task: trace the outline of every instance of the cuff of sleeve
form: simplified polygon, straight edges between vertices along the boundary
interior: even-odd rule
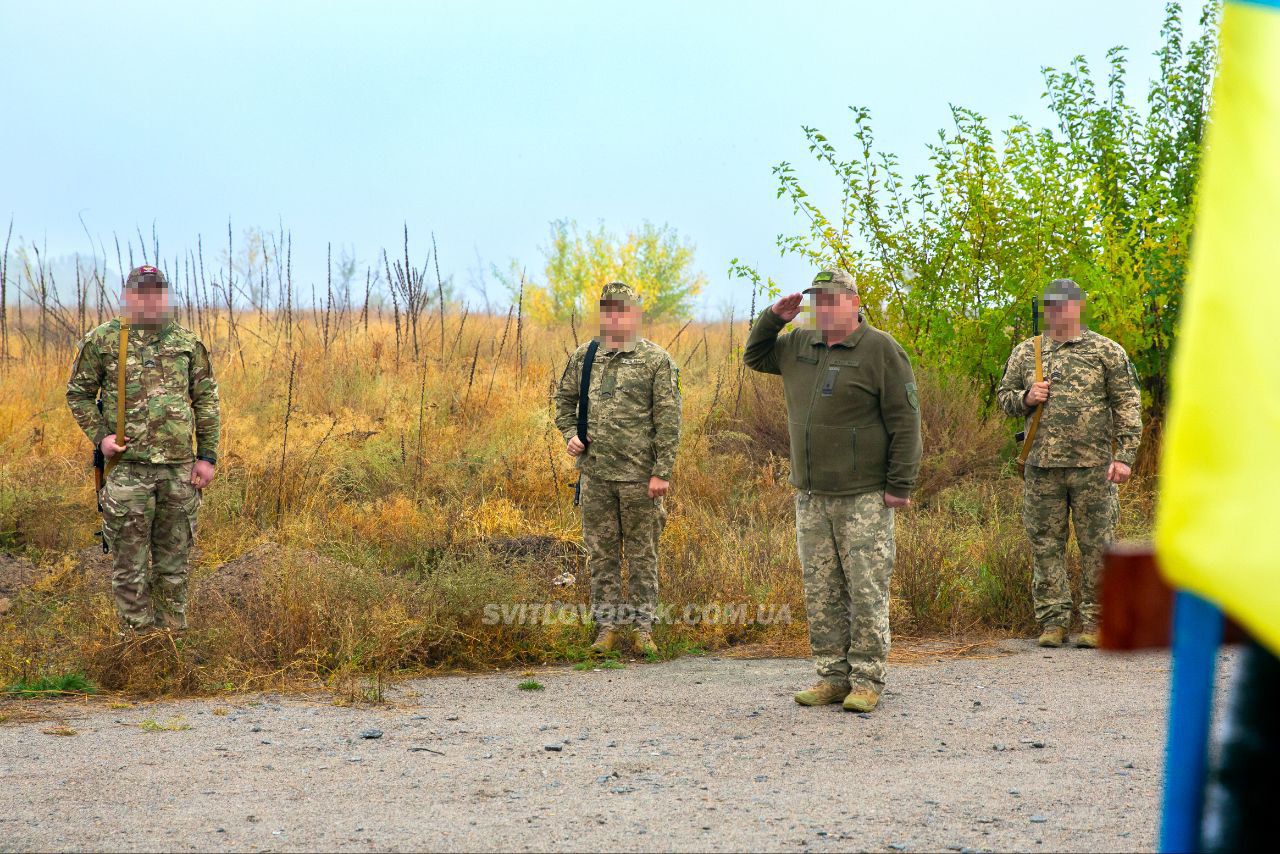
[[[1135,465],[1136,459],[1136,452],[1126,453],[1121,452],[1115,455],[1115,461],[1123,463],[1131,468]]]
[[[576,426],[575,428],[562,432],[562,436],[565,442],[567,443],[577,435]]]
[[[197,451],[196,460],[202,460],[214,465],[217,465],[217,455],[215,451],[201,449]]]
[[[911,487],[905,487],[894,485],[886,485],[885,490],[886,493],[900,499],[909,499],[911,494]]]
[[[671,477],[671,471],[654,471],[650,476],[659,478],[665,481],[670,481]]]
[[[112,431],[104,426],[98,429],[93,439],[94,447],[100,449],[102,441],[106,436],[111,435]]]
[[[768,306],[762,313],[761,318],[762,322],[780,329],[786,326],[787,322],[780,317],[773,311],[772,306]]]

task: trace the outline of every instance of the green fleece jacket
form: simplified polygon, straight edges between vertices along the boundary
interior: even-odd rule
[[[864,322],[845,339],[828,347],[816,329],[798,329],[779,335],[786,323],[768,307],[755,321],[743,353],[747,365],[757,371],[782,375],[788,415],[791,458],[791,482],[795,488],[818,494],[847,495],[883,491],[900,498],[908,498],[916,480],[921,454],[921,436],[916,385],[910,362],[903,348],[890,336]]]

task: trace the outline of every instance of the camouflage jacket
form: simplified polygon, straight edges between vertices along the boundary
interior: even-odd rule
[[[631,349],[613,350],[598,349],[592,368],[589,391],[588,434],[591,441],[586,452],[578,458],[578,468],[590,476],[613,481],[647,481],[652,476],[670,480],[681,429],[681,396],[678,367],[664,349],[646,339],[640,339]],[[555,423],[567,443],[576,433],[581,371],[588,346],[585,342],[573,353],[561,377],[555,397]]]
[[[125,388],[127,449],[121,457],[122,461],[169,464],[191,462],[193,436],[198,457],[216,463],[220,429],[219,398],[208,351],[194,334],[172,321],[156,330],[130,327]],[[120,319],[114,319],[92,330],[82,341],[66,391],[67,404],[80,427],[97,447],[105,436],[116,432]]]
[[[1141,436],[1141,401],[1136,374],[1122,346],[1103,336],[1085,329],[1077,338],[1062,342],[1043,336],[1043,376],[1050,381],[1050,391],[1028,459],[1029,464],[1042,467],[1078,467],[1108,465],[1113,459],[1133,466]],[[1015,346],[996,394],[1001,407],[1008,416],[1029,418],[1033,410],[1023,400],[1035,377],[1034,338]]]

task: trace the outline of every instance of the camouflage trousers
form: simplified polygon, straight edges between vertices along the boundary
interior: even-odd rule
[[[121,462],[108,475],[101,494],[105,530],[113,557],[112,591],[115,605],[123,621],[134,627],[186,628],[188,553],[193,540],[200,493],[190,481],[192,463],[169,465]]]
[[[648,482],[609,481],[583,475],[581,499],[583,537],[587,551],[593,621],[601,628],[633,623],[639,628],[651,629],[658,601],[658,543],[667,518],[663,500],[650,498],[648,494]],[[622,573],[622,559],[625,552],[629,582],[625,593]]]
[[[817,673],[826,681],[852,683],[855,689],[883,690],[890,641],[889,591],[896,550],[894,535],[894,510],[884,504],[881,491],[851,496],[827,496],[798,492],[795,499],[798,553],[802,567],[810,641]]]
[[[1113,540],[1118,516],[1117,487],[1106,479],[1108,466],[1047,468],[1027,465],[1025,469],[1023,508],[1023,521],[1033,552],[1033,595],[1036,620],[1043,626],[1069,627],[1072,620],[1072,601],[1066,565],[1069,516],[1081,552],[1083,575],[1080,609],[1082,623],[1095,626],[1099,618],[1097,583],[1104,548]]]

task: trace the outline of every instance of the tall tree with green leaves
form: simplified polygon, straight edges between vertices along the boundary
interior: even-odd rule
[[[807,258],[815,265],[839,264],[853,272],[874,321],[891,329],[924,363],[977,380],[991,402],[1011,345],[1030,334],[1029,302],[1053,277],[1074,277],[1088,292],[1092,324],[1127,347],[1138,369],[1149,413],[1158,424],[1167,403],[1167,371],[1187,269],[1197,175],[1216,59],[1218,3],[1203,8],[1196,37],[1185,36],[1181,4],[1170,2],[1163,21],[1159,76],[1150,83],[1145,105],[1136,105],[1128,96],[1126,50],[1119,46],[1108,52],[1105,83],[1099,83],[1084,57],[1076,57],[1065,70],[1043,68],[1046,100],[1055,122],[1039,128],[1018,115],[999,137],[983,114],[953,106],[950,126],[927,146],[929,171],[905,178],[896,155],[876,148],[869,109],[852,107],[853,154],[846,158],[818,128],[803,128],[810,152],[839,182],[840,207],[826,211],[813,202],[794,164],[785,161],[774,168],[779,197],[789,200],[805,228],[776,240],[781,253]],[[775,292],[777,286],[735,259],[729,271]]]
[[[551,243],[545,249],[544,283],[526,284],[526,296],[532,316],[547,320],[566,321],[573,317],[583,318],[594,312],[601,287],[610,281],[623,281],[633,286],[642,297],[646,316],[651,320],[688,317],[692,310],[692,299],[706,283],[706,277],[693,268],[695,246],[681,238],[674,228],[646,223],[621,237],[610,233],[601,225],[595,230],[580,231],[575,222],[558,220],[551,225]]]

